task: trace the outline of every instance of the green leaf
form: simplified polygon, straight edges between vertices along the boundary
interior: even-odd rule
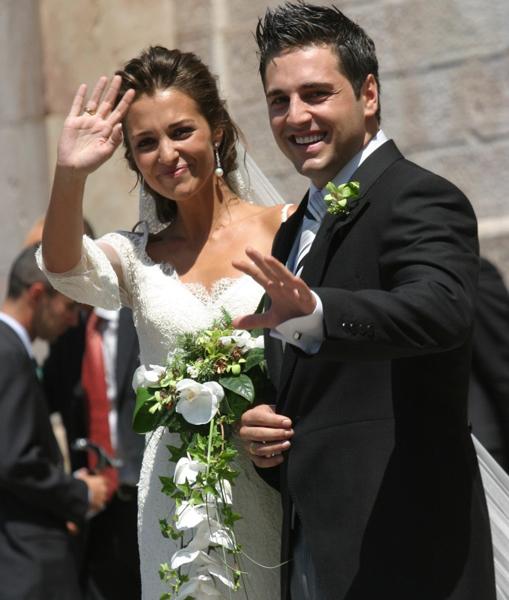
[[[133,428],[135,432],[143,434],[152,431],[160,424],[162,417],[160,411],[151,412],[151,408],[153,409],[155,402],[153,394],[146,388],[140,388],[137,389],[136,403],[133,415]]]
[[[244,371],[246,372],[256,366],[260,364],[265,360],[264,353],[264,348],[255,348],[250,350],[246,357],[246,361],[244,365]]]
[[[244,374],[234,377],[224,377],[219,379],[219,383],[225,388],[246,399],[250,402],[254,402],[255,392],[254,387],[250,377]]]

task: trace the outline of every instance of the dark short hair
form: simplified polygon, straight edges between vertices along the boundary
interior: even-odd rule
[[[135,99],[144,94],[151,96],[161,89],[175,88],[193,99],[212,131],[223,129],[223,138],[218,149],[222,166],[225,176],[236,168],[236,144],[240,133],[225,107],[225,101],[220,98],[216,80],[207,67],[195,54],[174,49],[170,50],[161,46],[151,46],[136,57],[127,62],[122,70],[115,72],[123,79],[116,101],[116,105],[128,89],[135,89]],[[161,222],[169,222],[175,214],[175,204],[157,193],[145,184],[146,191],[155,198],[158,217]],[[128,138],[124,119],[124,133],[125,157],[130,167],[137,175],[139,182],[142,177],[134,161]]]
[[[45,275],[39,268],[36,261],[35,253],[39,245],[38,243],[26,247],[15,259],[11,266],[8,278],[7,298],[14,300],[20,297],[25,289],[29,288],[33,284],[37,282],[42,282],[50,292],[53,291]]]
[[[328,45],[337,54],[339,61],[339,69],[351,84],[358,99],[363,85],[369,73],[375,77],[380,95],[380,86],[375,45],[373,41],[361,27],[347,17],[335,6],[310,5],[303,1],[287,2],[273,9],[269,8],[258,22],[255,35],[259,51],[259,71],[264,85],[267,64],[275,57],[285,51],[312,46]],[[380,103],[375,117],[381,121]]]

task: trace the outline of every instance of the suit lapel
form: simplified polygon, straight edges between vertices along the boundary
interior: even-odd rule
[[[308,193],[306,193],[301,202],[298,208],[286,222],[282,223],[275,237],[272,248],[272,255],[284,264],[286,264],[295,239],[299,231],[306,208],[308,199]]]

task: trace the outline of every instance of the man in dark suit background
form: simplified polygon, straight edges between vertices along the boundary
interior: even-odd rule
[[[375,598],[398,600],[495,600],[495,590],[489,522],[479,471],[468,428],[467,402],[478,255],[475,217],[467,198],[451,183],[407,161],[380,128],[378,65],[373,41],[335,7],[310,5],[301,2],[268,9],[257,30],[261,72],[272,131],[280,148],[299,172],[311,180],[311,188],[297,211],[278,231],[270,258],[248,249],[249,261],[235,263],[264,287],[270,300],[266,313],[236,319],[235,326],[273,330],[266,338],[268,369],[277,391],[276,411],[264,404],[245,413],[240,432],[256,465],[278,476],[284,508],[283,559],[291,567],[282,571],[283,600],[364,600]],[[336,214],[328,214],[324,198],[329,180],[337,186],[358,181],[359,189]]]
[[[509,293],[501,275],[495,266],[486,257],[481,257],[473,341],[473,350],[469,402],[469,410],[473,433],[505,470],[509,472]]]
[[[138,600],[141,596],[140,571],[137,538],[137,486],[145,439],[132,431],[132,418],[135,402],[135,394],[132,388],[132,376],[139,363],[139,350],[137,337],[130,309],[124,308],[118,312],[95,309],[92,313],[83,311],[78,326],[69,330],[53,344],[43,368],[45,389],[52,411],[60,413],[67,435],[72,468],[76,470],[89,465],[86,454],[73,448],[73,442],[78,438],[90,438],[90,402],[95,400],[88,396],[82,381],[82,371],[87,335],[87,326],[92,315],[99,320],[98,326],[105,350],[105,373],[95,373],[96,377],[106,377],[109,382],[108,388],[110,441],[116,457],[122,463],[116,474],[118,481],[103,510],[90,520],[86,534],[76,544],[77,561],[80,565],[82,584],[87,600]]]
[[[75,477],[65,474],[59,449],[50,424],[49,413],[37,375],[31,344],[35,338],[53,340],[77,321],[77,304],[52,289],[37,266],[33,246],[24,250],[14,262],[9,275],[7,296],[0,311],[0,555],[0,597],[4,600],[46,600],[54,598],[74,600],[78,597],[77,574],[70,553],[68,528],[82,527],[88,510],[99,510],[104,504],[107,489],[104,477],[81,472]]]

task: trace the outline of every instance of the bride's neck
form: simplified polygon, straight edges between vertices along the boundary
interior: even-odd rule
[[[192,198],[177,204],[177,214],[172,224],[172,233],[187,240],[204,242],[218,229],[227,226],[231,221],[231,209],[241,201],[222,179],[214,181],[212,190],[206,190],[198,197]]]

